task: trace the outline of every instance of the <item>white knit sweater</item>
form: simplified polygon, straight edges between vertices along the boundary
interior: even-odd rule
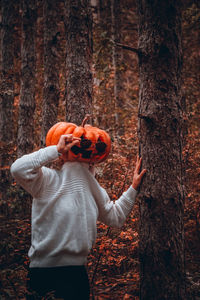
[[[82,265],[86,262],[87,256],[96,238],[96,225],[97,219],[110,226],[121,227],[125,221],[133,206],[137,192],[131,186],[116,202],[110,201],[109,197],[105,190],[101,187],[93,175],[89,170],[89,165],[85,163],[73,162],[66,162],[60,171],[45,167],[46,164],[58,158],[57,146],[50,146],[30,154],[25,155],[14,162],[11,167],[11,172],[13,176],[20,185],[33,196],[32,213],[32,238],[31,247],[29,251],[30,263],[30,267],[48,267],[74,265]]]

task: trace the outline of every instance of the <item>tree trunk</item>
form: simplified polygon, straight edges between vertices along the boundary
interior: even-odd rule
[[[98,21],[101,22],[103,18],[102,19],[102,15],[103,5],[102,0],[97,0],[97,9]]]
[[[114,77],[114,86],[115,108],[115,123],[116,131],[120,136],[124,134],[123,109],[123,98],[122,94],[123,90],[123,82],[122,78],[123,74],[123,52],[121,47],[117,47],[116,44],[113,44],[113,51],[112,55],[113,59]],[[121,43],[121,13],[120,0],[111,0],[111,4],[112,26],[112,38],[115,43]]]
[[[0,121],[1,119],[0,128],[0,136],[1,142],[5,145],[13,140],[13,114],[14,92],[14,69],[13,71],[14,63],[14,46],[13,41],[14,37],[15,15],[16,13],[14,3],[13,1],[9,1],[9,3],[5,0],[1,1],[2,18],[1,41],[1,86],[0,95],[1,103],[0,112],[1,116]]]
[[[14,36],[14,30],[16,18],[17,10],[18,6],[16,5],[15,1],[10,1],[2,0],[1,3],[2,23],[1,34],[1,63],[0,82],[1,80],[0,89],[0,135],[1,147],[0,162],[0,166],[1,188],[2,194],[5,198],[6,191],[10,181],[9,176],[10,155],[9,154],[13,139],[13,114],[14,92],[14,42],[13,44]]]
[[[36,13],[35,0],[23,0],[22,13],[22,46],[21,53],[22,57],[21,76],[21,83],[20,98],[19,109],[18,146],[18,155],[19,157],[26,153],[32,152],[34,145],[34,122],[35,100],[35,33]]]
[[[59,99],[59,57],[60,59],[59,50],[59,39],[60,33],[58,29],[58,17],[59,1],[45,0],[44,3],[44,90],[43,99],[44,97],[43,106],[43,115],[41,143],[43,145],[45,145],[45,138],[47,133],[51,126],[57,122],[57,118]]]
[[[93,76],[92,73],[92,18],[91,9],[89,4],[89,0],[66,0],[65,3],[66,14],[65,18],[66,34],[66,90],[65,94],[66,104],[66,120],[80,125],[86,114],[91,113],[92,99]]]
[[[183,218],[184,194],[182,160],[182,132],[181,83],[180,79],[182,60],[181,37],[181,17],[179,1],[156,1],[138,0],[139,30],[139,47],[140,53],[139,60],[140,82],[139,107],[139,137],[140,153],[143,158],[143,165],[148,171],[143,182],[140,193],[140,245],[139,249],[140,259],[140,276],[141,280],[140,291],[140,299],[180,300],[185,298],[184,239]]]

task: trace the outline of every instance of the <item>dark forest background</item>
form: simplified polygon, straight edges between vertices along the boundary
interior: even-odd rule
[[[0,299],[25,299],[28,264],[27,252],[30,245],[30,232],[31,200],[28,194],[17,185],[10,175],[9,169],[12,162],[19,156],[45,146],[45,136],[48,129],[58,121],[73,121],[79,125],[85,114],[92,113],[91,122],[96,126],[108,131],[112,139],[112,150],[108,159],[97,167],[97,179],[108,192],[112,200],[116,200],[123,191],[130,185],[135,161],[139,149],[138,126],[139,76],[138,37],[138,13],[136,1],[92,0],[91,9],[79,5],[88,1],[73,2],[79,7],[78,16],[74,15],[75,20],[80,17],[79,22],[84,25],[84,13],[90,17],[86,27],[80,27],[89,41],[86,51],[82,57],[81,40],[72,41],[80,46],[76,50],[81,61],[89,65],[85,68],[92,72],[93,79],[88,85],[88,75],[73,65],[73,45],[68,33],[74,25],[67,20],[70,9],[67,5],[73,1],[56,1],[36,0],[27,1],[1,0],[1,50],[0,54],[1,68],[0,108],[1,112],[1,158],[0,241]],[[185,274],[187,299],[200,299],[200,182],[200,102],[199,77],[200,73],[199,32],[200,5],[198,1],[186,0],[181,3],[182,52],[183,62],[181,74],[183,133],[182,159],[184,174],[184,194]],[[122,229],[109,229],[103,224],[98,223],[98,239],[88,259],[87,267],[91,283],[92,292],[96,299],[139,299],[140,288],[139,227],[140,209],[138,201]],[[82,86],[80,81],[75,82],[69,70],[76,70],[84,80]],[[79,101],[77,105],[71,93],[76,86]],[[85,99],[81,102],[81,95],[87,95]]]

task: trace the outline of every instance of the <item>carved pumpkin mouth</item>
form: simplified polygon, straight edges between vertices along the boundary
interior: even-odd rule
[[[93,150],[87,149],[91,147],[92,143],[92,141],[88,139],[84,138],[84,136],[81,136],[80,147],[76,145],[71,148],[71,150],[75,155],[79,155],[77,154],[81,153],[83,158],[91,158]],[[102,155],[106,150],[107,145],[99,139],[95,145],[95,155]]]

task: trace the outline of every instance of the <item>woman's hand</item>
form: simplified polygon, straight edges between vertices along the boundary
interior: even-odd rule
[[[67,134],[65,135],[61,135],[61,136],[57,145],[57,149],[59,153],[63,154],[67,152],[75,145],[79,143],[81,139],[77,137],[73,137],[73,135],[71,134]]]
[[[141,165],[142,161],[142,158],[138,156],[137,155],[137,159],[135,168],[133,176],[132,187],[136,190],[137,190],[139,186],[144,175],[147,171],[148,170],[144,169],[140,172]]]

